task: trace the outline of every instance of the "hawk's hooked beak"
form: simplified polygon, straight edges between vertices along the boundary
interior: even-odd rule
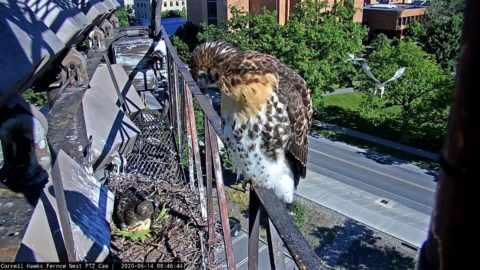
[[[206,74],[204,73],[200,75],[197,78],[197,83],[202,90],[207,88],[209,83],[209,81]]]
[[[214,82],[212,78],[205,73],[203,73],[197,76],[197,83],[202,90],[206,90],[208,88],[217,88],[217,83],[215,80]]]

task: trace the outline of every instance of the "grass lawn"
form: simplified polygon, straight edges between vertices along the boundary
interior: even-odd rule
[[[359,107],[361,102],[362,102],[364,94],[362,93],[354,92],[352,93],[336,94],[324,96],[324,102],[325,106],[337,106],[341,107],[345,109],[353,110],[357,110]]]
[[[325,106],[337,106],[347,110],[353,110],[357,111],[360,109],[360,105],[364,98],[365,94],[357,92],[351,93],[337,94],[324,96],[324,102]],[[384,113],[391,114],[400,112],[400,106],[393,106],[388,108],[380,110]],[[381,102],[380,98],[376,97],[373,99],[380,104]]]
[[[372,135],[399,142],[400,136],[400,120],[398,116],[400,110],[400,106],[394,106],[378,110],[367,116],[361,113],[361,104],[365,95],[362,93],[354,92],[352,93],[337,94],[324,96],[324,107],[318,118],[319,120],[367,133]],[[428,131],[419,129],[412,131],[409,141],[405,144],[434,152],[438,152],[442,145],[444,138],[442,133],[437,130],[432,130]],[[381,106],[382,102],[379,97],[375,97],[375,101]]]

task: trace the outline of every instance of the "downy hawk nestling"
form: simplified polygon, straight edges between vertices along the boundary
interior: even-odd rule
[[[227,144],[227,149],[234,165],[246,180],[250,180],[255,184],[268,188],[273,189],[278,198],[289,204],[293,202],[294,190],[301,178],[305,178],[308,149],[307,135],[311,126],[312,110],[310,91],[304,79],[297,74],[275,57],[262,53],[253,51],[241,51],[223,42],[208,42],[198,46],[193,52],[192,61],[192,73],[201,87],[216,84],[221,93],[221,115],[223,123],[223,129]]]

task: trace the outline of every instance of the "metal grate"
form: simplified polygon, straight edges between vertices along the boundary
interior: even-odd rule
[[[125,168],[126,173],[138,174],[149,177],[153,180],[164,180],[178,183],[184,181],[183,175],[173,140],[173,133],[167,119],[161,118],[159,112],[155,111],[143,111],[135,116],[133,122],[141,129],[141,134],[139,135],[132,151],[127,157],[127,164]]]

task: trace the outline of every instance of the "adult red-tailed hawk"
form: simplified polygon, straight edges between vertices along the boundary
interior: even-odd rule
[[[221,114],[229,155],[238,172],[243,174],[244,178],[264,187],[273,189],[278,198],[287,203],[292,203],[294,195],[294,190],[298,183],[299,179],[305,177],[308,148],[307,136],[311,126],[312,108],[309,89],[302,78],[275,57],[262,53],[251,51],[241,51],[223,42],[210,42],[199,45],[193,52],[192,73],[202,88],[215,83],[221,92]]]

